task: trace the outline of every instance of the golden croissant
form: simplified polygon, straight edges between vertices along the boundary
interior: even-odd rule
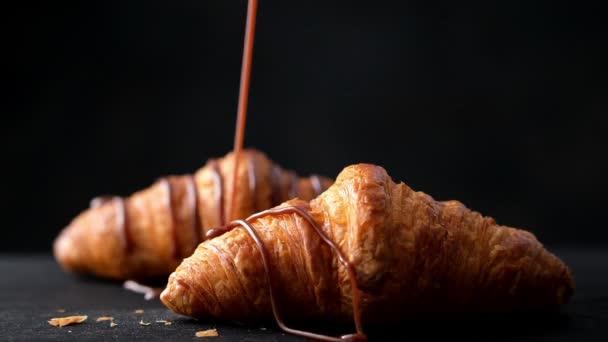
[[[246,321],[275,318],[282,329],[309,337],[327,339],[323,336],[289,329],[282,320],[319,320],[342,321],[354,319],[359,333],[348,338],[362,337],[361,327],[413,318],[432,317],[468,313],[501,313],[555,309],[573,294],[574,285],[570,270],[561,260],[546,250],[533,234],[523,230],[497,225],[493,219],[470,210],[458,201],[439,202],[422,192],[415,192],[405,184],[395,184],[383,168],[365,163],[345,168],[328,190],[310,202],[296,199],[208,233],[217,236],[200,244],[192,256],[184,260],[171,276],[161,299],[166,306],[178,313],[202,319],[207,318]]]
[[[295,172],[284,170],[270,160],[262,153],[255,150],[244,150],[240,156],[236,185],[233,184],[234,154],[230,154],[219,160],[211,160],[193,175],[174,176],[164,177],[148,188],[125,198],[113,196],[100,197],[93,200],[90,207],[78,216],[60,233],[54,244],[54,253],[58,262],[67,270],[80,273],[87,273],[118,280],[132,279],[141,280],[151,280],[168,276],[179,264],[183,258],[189,256],[204,237],[207,228],[219,226],[232,219],[245,217],[257,211],[269,208],[293,197],[314,198],[332,183],[329,179],[317,176],[298,178]],[[234,185],[237,193],[235,203],[231,203],[231,195]],[[234,217],[230,217],[229,208],[233,208],[232,212]]]

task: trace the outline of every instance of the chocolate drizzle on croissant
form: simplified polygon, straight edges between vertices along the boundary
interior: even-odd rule
[[[94,199],[90,208],[77,217],[56,239],[54,249],[56,258],[67,270],[123,280],[128,279],[144,280],[166,276],[178,265],[182,258],[188,256],[201,241],[207,228],[224,225],[227,221],[227,203],[231,200],[224,195],[235,185],[239,194],[235,200],[235,219],[247,216],[257,211],[271,207],[287,199],[286,194],[308,199],[314,198],[319,190],[316,182],[325,188],[331,184],[331,180],[323,178],[318,183],[317,177],[302,179],[276,165],[262,153],[254,150],[246,150],[240,155],[244,162],[239,170],[236,185],[232,183],[231,168],[234,164],[233,153],[229,154],[224,158],[211,160],[194,175],[162,177],[149,188],[126,198],[115,196],[105,196]]]
[[[234,221],[223,227],[216,228],[207,232],[207,238],[210,239],[221,235],[239,226],[245,228],[255,243],[260,253],[268,285],[269,294],[273,315],[275,320],[281,329],[289,333],[296,335],[330,342],[351,341],[363,341],[368,339],[363,332],[361,322],[360,295],[354,266],[350,263],[336,245],[323,231],[306,211],[296,206],[284,206],[279,208],[266,210],[252,215],[246,219]],[[357,333],[353,334],[343,335],[339,338],[291,328],[286,325],[281,315],[276,293],[278,284],[274,279],[271,269],[269,252],[264,242],[249,223],[249,221],[267,216],[274,215],[288,214],[294,213],[299,215],[307,221],[319,237],[330,247],[332,251],[346,270],[351,283],[353,310],[353,317]],[[184,281],[178,278],[177,282],[183,286],[187,286]],[[317,178],[317,184],[320,184]]]
[[[440,202],[421,192],[414,191],[405,184],[395,184],[381,167],[365,164],[347,167],[338,177],[335,184],[313,201],[290,200],[277,208],[238,222],[243,228],[234,224],[208,232],[214,238],[201,243],[191,257],[186,258],[170,277],[161,299],[172,311],[201,319],[209,318],[244,321],[255,321],[272,318],[274,310],[271,296],[281,299],[281,314],[293,320],[347,321],[360,312],[363,325],[387,324],[408,318],[443,317],[464,314],[526,312],[553,310],[568,300],[574,291],[574,281],[568,267],[558,258],[546,250],[530,232],[498,225],[493,219],[472,211],[457,201]],[[351,284],[347,270],[315,230],[319,228],[338,248],[356,272],[356,285]],[[354,293],[360,293],[360,309],[357,304]],[[306,213],[293,212],[294,206]]]
[[[118,212],[117,219],[118,223],[116,224],[117,230],[117,235],[121,237],[123,247],[126,253],[130,253],[132,249],[132,241],[127,218],[127,211],[126,204],[124,198],[117,196],[107,196],[99,196],[92,199],[90,203],[90,208],[93,209],[98,208],[108,203],[112,203],[118,207],[117,212]]]

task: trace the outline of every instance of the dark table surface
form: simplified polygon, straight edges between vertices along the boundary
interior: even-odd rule
[[[3,255],[0,259],[0,340],[17,341],[48,340],[56,341],[85,340],[141,341],[162,340],[208,340],[194,337],[195,332],[215,327],[220,336],[209,340],[249,341],[302,341],[303,339],[283,334],[271,322],[263,326],[241,326],[234,323],[196,321],[170,312],[157,300],[147,301],[140,295],[124,290],[119,284],[64,274],[49,255]],[[401,326],[370,333],[370,340],[392,340],[399,334],[400,340],[421,341],[436,337],[447,337],[451,340],[520,341],[608,341],[608,248],[555,248],[554,252],[562,258],[573,270],[577,284],[577,290],[571,301],[558,313],[536,317],[494,317],[446,321],[422,322],[405,322]],[[85,323],[61,328],[51,326],[46,322],[51,318],[72,315],[89,315]],[[110,322],[96,322],[96,317],[111,315],[118,326],[110,327]],[[158,320],[172,321],[171,326],[155,322]],[[152,323],[147,326],[139,324],[141,320]],[[352,327],[344,327],[344,332],[351,332]],[[144,310],[143,314],[135,314],[136,309]],[[63,309],[66,313],[58,313],[58,309]]]

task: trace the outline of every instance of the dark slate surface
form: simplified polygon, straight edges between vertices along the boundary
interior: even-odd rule
[[[271,322],[264,326],[241,326],[234,323],[197,321],[171,313],[157,300],[145,301],[142,296],[122,289],[119,284],[92,279],[76,277],[63,273],[49,255],[3,255],[0,259],[0,340],[17,341],[47,340],[51,341],[94,340],[137,341],[171,340],[248,341],[302,341],[303,339],[283,334]],[[491,317],[453,321],[421,322],[405,322],[397,327],[384,328],[370,334],[370,340],[394,340],[397,334],[401,334],[401,340],[427,340],[435,337],[441,338],[473,340],[528,341],[608,341],[608,249],[560,248],[555,252],[573,268],[577,283],[577,291],[571,302],[559,313],[537,317]],[[60,328],[51,326],[46,321],[51,318],[70,315],[89,315],[87,323]],[[194,337],[195,332],[216,327],[221,337],[201,339]],[[118,326],[111,328],[109,322],[95,322],[98,316],[113,316]],[[353,327],[334,328],[313,326],[315,329],[351,332]],[[173,322],[169,327],[155,321],[164,319]],[[151,323],[150,327],[139,325],[140,320]],[[144,309],[144,314],[134,314],[135,309]],[[56,313],[57,309],[65,309],[66,313]]]

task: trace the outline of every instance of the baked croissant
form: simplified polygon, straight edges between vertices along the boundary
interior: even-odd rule
[[[113,196],[100,197],[93,200],[90,207],[74,219],[60,234],[54,244],[54,253],[57,260],[66,270],[119,280],[131,279],[148,281],[168,276],[179,264],[183,258],[190,255],[205,235],[206,228],[220,226],[232,219],[245,217],[257,211],[269,208],[293,197],[314,198],[332,183],[329,179],[317,176],[299,179],[294,172],[281,169],[261,152],[254,150],[245,150],[241,153],[236,184],[237,195],[234,204],[230,199],[233,187],[234,154],[230,153],[222,159],[210,161],[193,175],[171,176],[162,178],[148,188],[125,198]],[[230,207],[235,215],[230,217]]]
[[[314,338],[329,339],[324,336],[286,328],[282,319],[343,321],[355,318],[358,334],[342,338],[355,339],[363,336],[361,327],[411,318],[432,317],[468,313],[503,313],[552,309],[565,302],[573,292],[574,285],[570,270],[561,260],[542,247],[533,234],[523,230],[497,225],[493,219],[470,210],[458,201],[438,202],[423,192],[416,192],[403,183],[395,184],[383,168],[365,163],[345,168],[332,187],[310,202],[296,199],[208,233],[217,236],[200,244],[192,256],[184,260],[171,276],[161,299],[166,306],[177,313],[195,317],[247,321],[272,318],[273,314],[281,327],[290,332]]]

